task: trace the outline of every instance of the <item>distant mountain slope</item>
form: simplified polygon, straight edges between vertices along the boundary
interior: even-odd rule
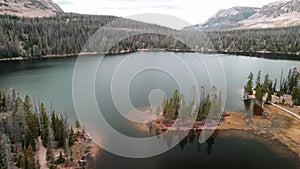
[[[260,8],[244,7],[232,7],[234,8],[227,9],[223,9],[221,10],[215,15],[202,24],[198,24],[194,26],[190,27],[191,28],[195,29],[208,30],[215,30],[226,29],[235,28],[239,26],[241,26],[239,22],[240,21],[247,19],[256,13],[259,9]]]
[[[300,25],[300,0],[283,0],[272,3],[266,5],[261,8],[241,7],[236,7],[224,10],[220,10],[216,15],[211,18],[206,22],[202,24],[198,24],[187,28],[191,29],[206,30],[223,30],[234,29],[257,28],[269,28],[284,27]]]
[[[291,0],[287,1],[278,1],[264,6],[255,14],[246,20],[239,22],[243,25],[242,28],[265,28],[284,27],[289,26],[300,25],[300,1],[298,0]]]
[[[0,14],[4,14],[20,16],[29,17],[43,17],[56,15],[58,13],[63,13],[63,11],[58,5],[54,3],[50,0],[0,0]]]

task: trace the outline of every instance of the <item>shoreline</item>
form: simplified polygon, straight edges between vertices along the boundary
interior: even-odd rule
[[[297,138],[298,134],[300,134],[300,121],[298,122],[296,118],[271,105],[266,105],[266,111],[269,116],[255,116],[251,117],[247,114],[239,112],[226,112],[225,116],[219,125],[215,130],[220,134],[221,133],[220,137],[241,137],[247,139],[251,139],[262,142],[267,146],[275,153],[283,157],[292,157],[300,160],[300,138]],[[87,161],[87,166],[92,165],[94,161],[100,158],[102,149],[98,144],[94,142],[93,137],[89,144],[89,153],[90,155]],[[141,124],[134,127],[142,131],[149,132],[150,127],[145,124]],[[151,120],[151,118],[153,123],[157,119],[153,116],[142,116],[146,117],[146,121]],[[199,128],[192,131],[196,132],[204,129]],[[249,132],[250,134],[246,134]]]
[[[275,107],[268,105],[266,109],[268,116],[258,116],[248,117],[248,114],[237,112],[226,112],[226,115],[217,127],[213,129],[220,131],[228,131],[233,130],[250,132],[260,137],[266,138],[267,140],[276,142],[279,141],[282,145],[286,146],[289,150],[297,154],[300,159],[300,137],[296,137],[300,135],[300,121],[291,115],[285,113]],[[154,119],[148,127],[149,130],[151,127],[155,127],[160,131],[165,131],[171,129],[172,131],[172,127],[167,127],[162,124],[158,125],[154,124],[156,121]],[[205,128],[201,125],[200,127],[192,129],[192,131],[201,131]],[[208,130],[209,128],[204,127]]]
[[[232,55],[250,57],[269,59],[278,60],[285,60],[300,61],[300,55],[299,53],[295,54],[289,53],[288,54],[284,53],[258,52],[244,52],[236,51],[238,52],[217,51],[201,51],[191,50],[169,49],[161,49],[157,48],[159,49],[146,49],[128,50],[124,50],[117,52],[104,53],[90,52],[73,53],[69,54],[50,54],[43,56],[39,57],[27,58],[22,57],[8,58],[0,58],[0,62],[11,61],[16,61],[33,60],[40,59],[61,58],[73,57],[82,56],[89,56],[104,55],[108,56],[121,55],[139,52],[165,52],[184,53],[188,53],[209,54],[221,54]]]

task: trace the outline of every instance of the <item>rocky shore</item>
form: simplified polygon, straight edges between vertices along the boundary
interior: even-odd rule
[[[300,121],[296,118],[275,107],[270,105],[265,105],[265,111],[262,116],[257,116],[249,117],[246,113],[232,112],[225,112],[218,126],[212,127],[216,130],[234,130],[247,131],[252,132],[257,135],[268,139],[269,140],[278,141],[287,146],[291,151],[295,152],[300,159]],[[170,126],[166,126],[160,122],[157,122],[161,120],[160,118],[149,123],[148,127],[162,132],[170,129],[170,130],[174,129]],[[194,126],[193,130],[203,130],[204,126]],[[182,127],[181,130],[183,130],[186,128]]]

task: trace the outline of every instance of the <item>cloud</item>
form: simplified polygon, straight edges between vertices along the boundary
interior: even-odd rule
[[[148,6],[151,8],[160,9],[179,9],[179,7],[175,5],[169,4],[154,4],[156,5],[152,5]]]
[[[259,1],[247,0],[183,0],[120,0],[52,0],[61,6],[64,11],[69,12],[88,14],[110,15],[121,16],[126,17],[127,16],[144,13],[158,13],[167,14],[186,20],[191,23],[195,24],[203,22],[209,18],[221,9],[230,8],[234,6],[251,6],[260,7],[266,4],[276,0],[263,0]]]
[[[52,1],[60,5],[68,5],[75,4],[75,1],[73,0],[54,0]]]
[[[175,0],[102,0],[105,1],[113,1],[126,2],[124,3],[129,2],[135,2],[140,1],[141,3],[141,1],[154,3],[163,2],[170,2],[171,3]]]

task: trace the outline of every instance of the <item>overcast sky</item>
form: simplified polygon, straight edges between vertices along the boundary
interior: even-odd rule
[[[202,23],[214,14],[221,9],[224,9],[236,6],[242,6],[259,7],[277,0],[52,0],[59,5],[66,12],[72,12],[86,14],[91,14],[112,15],[125,17],[137,14],[146,13],[159,13],[171,15],[177,17],[186,21],[192,24]]]

